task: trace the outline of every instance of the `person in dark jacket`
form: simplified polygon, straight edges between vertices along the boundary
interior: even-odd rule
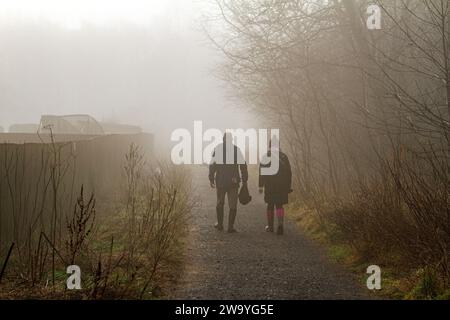
[[[217,191],[217,204],[216,208],[217,220],[215,227],[218,231],[223,231],[224,210],[225,196],[227,196],[229,208],[228,225],[228,233],[235,233],[234,225],[237,213],[237,207],[239,187],[241,182],[246,184],[248,180],[248,174],[247,165],[243,156],[239,148],[233,144],[233,138],[231,134],[226,133],[223,138],[223,143],[218,145],[214,150],[212,160],[209,169],[209,179],[211,187]]]
[[[261,162],[260,166],[259,183],[260,193],[264,193],[264,199],[267,204],[267,219],[268,223],[266,227],[266,232],[274,232],[274,217],[276,212],[278,222],[277,235],[283,235],[284,231],[284,216],[285,214],[283,206],[288,203],[288,196],[292,191],[292,175],[290,163],[288,157],[278,148],[270,146],[270,148],[266,156],[266,160]],[[277,174],[273,175],[261,175],[261,169],[265,167],[271,167],[271,161],[276,161],[279,160],[279,169]]]

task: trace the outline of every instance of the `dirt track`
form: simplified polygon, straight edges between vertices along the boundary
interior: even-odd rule
[[[190,228],[190,237],[186,260],[187,266],[173,298],[178,299],[364,299],[369,297],[367,290],[348,272],[341,267],[330,263],[325,256],[324,251],[305,237],[291,221],[286,221],[285,235],[281,237],[264,232],[265,222],[265,208],[262,198],[255,189],[251,190],[253,200],[251,204],[239,207],[236,228],[240,233],[230,234],[217,232],[213,227],[215,220],[215,193],[208,186],[206,167],[195,171],[194,178],[198,195],[201,200],[199,207],[194,213]]]

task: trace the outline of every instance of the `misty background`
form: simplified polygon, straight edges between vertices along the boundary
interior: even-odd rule
[[[205,129],[211,127],[222,129],[254,126],[251,114],[238,110],[236,101],[228,99],[226,85],[214,76],[215,68],[221,61],[220,55],[210,44],[202,29],[202,16],[208,7],[205,1],[167,0],[134,1],[114,0],[64,1],[44,0],[38,1],[16,0],[0,0],[0,125],[6,131],[14,123],[39,123],[41,114],[89,114],[98,120],[138,125],[145,131],[156,134],[156,145],[165,146],[169,145],[172,130],[183,127],[192,130],[194,120],[203,120]]]

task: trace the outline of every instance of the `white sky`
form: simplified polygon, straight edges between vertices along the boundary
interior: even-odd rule
[[[112,21],[121,20],[143,25],[151,24],[152,20],[165,15],[169,12],[172,18],[188,20],[196,11],[194,1],[186,0],[0,0],[0,13],[2,16],[27,19],[31,18],[44,19],[59,23],[69,28],[77,29],[85,22],[102,25]]]
[[[169,139],[171,130],[181,127],[190,128],[195,120],[204,120],[205,126],[223,129],[228,128],[250,127],[249,122],[253,117],[235,109],[233,102],[227,99],[221,82],[210,73],[217,65],[216,51],[209,47],[197,21],[208,5],[208,0],[0,0],[0,40],[3,44],[0,53],[0,124],[6,131],[12,123],[39,123],[41,114],[65,114],[88,113],[99,120],[112,120],[141,126],[145,131],[164,133],[163,142]],[[47,25],[48,21],[64,27],[62,31]],[[99,25],[99,28],[84,28],[85,24]],[[135,30],[130,25],[139,25]]]

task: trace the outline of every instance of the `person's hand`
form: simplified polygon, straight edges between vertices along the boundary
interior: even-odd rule
[[[216,186],[214,182],[210,182],[210,185],[213,190],[214,188],[215,190]]]
[[[259,192],[261,195],[264,191],[264,189],[263,188],[259,188]]]

